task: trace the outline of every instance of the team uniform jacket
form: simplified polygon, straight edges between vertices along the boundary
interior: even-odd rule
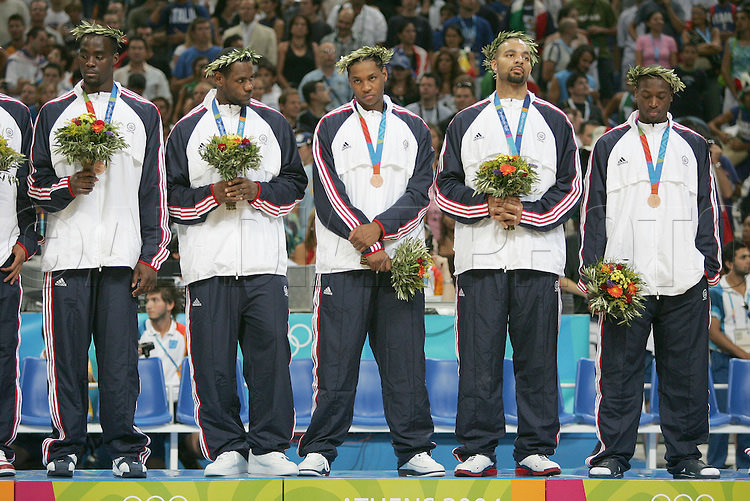
[[[19,168],[15,167],[6,172],[0,172],[0,213],[5,215],[0,221],[0,262],[4,262],[11,255],[13,246],[17,243],[25,249],[27,259],[37,251],[37,236],[35,228],[36,214],[27,193],[28,161],[25,161]],[[10,148],[25,155],[28,159],[32,140],[32,130],[29,109],[19,101],[0,93],[0,123],[4,124],[0,130],[0,137],[4,138]]]
[[[358,226],[374,222],[379,224],[383,237],[363,254],[368,255],[384,249],[392,258],[400,242],[409,237],[423,238],[422,221],[429,202],[428,191],[432,178],[432,163],[434,152],[429,131],[422,119],[404,108],[393,104],[388,96],[384,96],[386,123],[380,172],[384,182],[378,189],[370,184],[374,169],[355,105],[365,119],[374,145],[377,141],[381,112],[364,110],[353,100],[330,112],[320,120],[313,139],[314,175],[317,244],[316,273],[334,273],[364,269],[360,262],[362,256],[348,240],[350,232]]]
[[[440,156],[435,186],[437,204],[443,211],[456,220],[455,233],[455,261],[456,275],[471,269],[528,269],[563,275],[565,262],[565,238],[562,224],[575,209],[582,192],[580,165],[573,127],[561,111],[532,93],[520,153],[529,163],[535,165],[538,178],[530,195],[522,197],[523,209],[520,223],[515,230],[505,230],[501,224],[489,217],[487,198],[486,194],[474,194],[474,180],[482,162],[510,152],[494,102],[494,92],[488,98],[458,113],[449,126]],[[522,100],[504,98],[501,102],[514,138],[521,112]]]
[[[255,100],[248,106],[244,136],[252,139],[259,145],[262,158],[259,170],[248,170],[244,176],[258,184],[259,192],[255,200],[236,203],[236,210],[227,210],[225,204],[219,204],[212,191],[212,184],[221,181],[220,173],[200,158],[199,147],[220,134],[211,107],[216,91],[210,91],[202,103],[176,124],[168,139],[167,146],[169,201],[169,210],[172,220],[177,223],[180,247],[180,264],[184,280],[189,283],[215,276],[244,276],[260,274],[285,275],[287,263],[286,242],[282,216],[288,214],[303,197],[307,181],[297,150],[294,134],[286,119],[278,112]],[[227,134],[236,134],[241,110],[239,105],[218,105]]]
[[[113,155],[105,172],[100,174],[92,192],[86,195],[74,196],[69,185],[70,176],[82,169],[78,163],[69,164],[62,155],[56,153],[55,131],[86,111],[80,82],[70,91],[43,106],[36,121],[31,153],[31,174],[29,178],[29,195],[48,212],[46,241],[41,270],[45,272],[67,269],[82,269],[126,266],[133,269],[138,261],[158,270],[168,255],[167,246],[171,238],[166,207],[166,177],[163,155],[161,119],[155,105],[118,84],[119,90],[112,119],[129,146]],[[98,119],[104,120],[111,92],[100,92],[89,95]]]
[[[584,205],[581,214],[581,268],[596,263],[601,257],[629,263],[645,280],[644,295],[679,295],[692,288],[704,274],[712,286],[719,283],[721,264],[720,212],[713,174],[710,168],[708,147],[704,137],[673,121],[670,114],[666,123],[641,126],[648,140],[652,158],[656,163],[663,131],[668,124],[671,128],[658,193],[662,204],[653,209],[646,203],[651,191],[648,170],[636,123],[638,111],[631,114],[627,122],[610,131],[598,140],[591,155],[586,179]],[[581,282],[578,287],[586,291],[585,285]]]

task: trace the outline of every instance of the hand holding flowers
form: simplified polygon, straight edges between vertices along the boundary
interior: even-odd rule
[[[404,301],[410,301],[418,290],[424,289],[424,280],[432,266],[432,259],[424,241],[416,238],[408,238],[397,248],[391,267],[391,275],[392,285],[396,292],[397,298]]]
[[[244,138],[236,134],[230,134],[219,136],[213,136],[209,142],[200,146],[199,152],[202,159],[217,170],[227,186],[220,186],[224,191],[225,199],[218,202],[225,201],[228,210],[236,209],[235,203],[232,199],[254,198],[251,186],[246,184],[251,182],[246,179],[242,180],[240,176],[248,169],[256,170],[260,167],[261,155],[259,146],[249,138]],[[216,189],[213,194],[217,196]]]
[[[519,223],[523,208],[519,197],[530,194],[534,183],[537,178],[535,166],[526,162],[524,158],[517,155],[498,154],[494,159],[483,162],[477,172],[474,180],[475,188],[474,194],[482,193],[488,195],[488,207],[490,211],[490,216],[499,221],[507,229],[514,230],[514,225]]]
[[[96,174],[103,174],[113,154],[128,147],[128,145],[119,133],[119,127],[115,124],[96,119],[94,115],[86,113],[72,119],[64,126],[55,131],[55,152],[64,156],[67,162],[72,164],[77,162],[81,164],[84,170],[92,171]]]

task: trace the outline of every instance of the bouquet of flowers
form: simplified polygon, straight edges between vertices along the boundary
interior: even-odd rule
[[[248,138],[244,138],[236,134],[229,134],[220,136],[213,136],[209,142],[200,146],[199,152],[202,159],[217,170],[224,181],[233,180],[245,172],[247,168],[255,170],[259,168],[261,159],[260,148],[255,142]],[[237,205],[233,202],[227,202],[227,210],[235,210]]]
[[[536,167],[518,155],[499,154],[493,159],[483,162],[477,172],[474,180],[475,188],[474,194],[486,194],[497,198],[518,197],[530,194],[533,184],[537,180]],[[514,226],[510,225],[507,229],[514,230]]]
[[[113,154],[128,147],[124,139],[119,133],[119,129],[117,125],[96,119],[94,115],[87,113],[72,119],[64,126],[55,131],[56,153],[63,155],[69,163],[80,162],[84,170],[92,170],[97,174],[103,174],[110,159]]]
[[[16,151],[7,145],[7,141],[2,137],[0,137],[0,173],[7,173],[11,168],[20,166],[20,165],[26,158],[24,155]],[[17,177],[12,177],[7,174],[2,174],[3,177],[7,177],[8,181],[12,183],[17,181]]]
[[[429,271],[432,266],[432,259],[424,241],[417,238],[407,238],[397,249],[394,258],[392,261],[391,276],[392,285],[396,292],[397,298],[404,301],[410,301],[416,292],[424,288],[424,278],[429,275]]]
[[[592,313],[603,313],[609,316],[619,324],[630,324],[634,318],[640,317],[645,306],[642,292],[644,283],[640,276],[631,268],[627,265],[619,263],[602,260],[597,263],[586,267],[582,271],[581,276],[586,283],[589,291],[589,306]]]

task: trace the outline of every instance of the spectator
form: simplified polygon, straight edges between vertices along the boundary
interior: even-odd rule
[[[39,104],[39,98],[36,85],[26,81],[22,81],[19,92],[19,100],[29,108],[31,114],[32,122],[35,122],[40,107]]]
[[[155,29],[154,38],[154,43],[160,45],[165,44],[169,47],[176,47],[185,42],[187,33],[192,22],[197,18],[202,18],[209,19],[209,13],[203,5],[195,4],[190,0],[172,0],[164,6],[153,11],[149,21],[151,26]]]
[[[586,33],[596,51],[596,56],[599,86],[595,88],[607,100],[615,94],[615,83],[613,77],[615,70],[613,56],[609,48],[609,38],[617,35],[617,17],[609,2],[605,0],[574,0],[567,5],[577,10],[578,14],[577,18],[578,24]]]
[[[340,9],[336,18],[336,31],[325,36],[320,42],[330,42],[335,45],[337,54],[342,55],[348,54],[365,44],[353,35],[352,28],[355,14],[351,8],[345,7]]]
[[[478,62],[480,70],[483,68],[482,63],[482,48],[492,42],[493,38],[492,30],[489,23],[484,19],[476,15],[477,7],[476,0],[458,0],[459,11],[457,16],[449,19],[443,24],[443,35],[448,26],[457,25],[460,27],[465,43],[464,47],[469,47]],[[444,43],[442,39],[440,45]]]
[[[137,37],[133,37],[129,42],[128,50],[129,58],[129,64],[116,70],[114,74],[115,81],[127,82],[130,76],[134,74],[140,74],[144,76],[145,82],[144,90],[142,95],[147,99],[153,101],[154,98],[161,97],[166,98],[171,105],[172,101],[172,96],[167,78],[162,71],[150,65],[146,62],[150,54],[150,48],[144,39]]]
[[[387,23],[383,14],[376,8],[365,4],[365,0],[351,0],[349,3],[354,15],[353,22],[351,28],[354,37],[360,41],[362,45],[372,45],[384,43],[387,36]],[[339,11],[344,9],[343,5],[338,5],[329,11],[328,20],[328,24],[335,25],[338,17]],[[342,52],[338,46],[337,51],[341,54],[348,54],[349,51]],[[359,46],[353,48],[359,48]]]
[[[186,105],[190,104],[192,95],[195,88],[199,83],[207,81],[205,74],[205,69],[210,62],[208,58],[204,56],[198,56],[193,62],[193,73],[191,79],[179,89],[172,119],[174,124],[181,119]],[[193,106],[188,106],[188,111]]]
[[[130,8],[126,17],[125,25],[129,36],[134,36],[136,28],[140,26],[149,26],[150,19],[153,13],[160,5],[158,0],[145,0],[137,6]]]
[[[738,105],[738,97],[740,90],[745,90],[735,84],[735,80],[739,81],[739,76],[743,73],[750,72],[750,5],[744,3],[738,10],[736,16],[736,32],[734,36],[728,39],[725,45],[721,69],[721,74],[727,87],[725,93],[723,107],[724,112]]]
[[[474,87],[474,79],[467,76],[462,76],[457,79],[453,86],[453,95],[454,105],[457,113],[477,102]],[[456,114],[454,114],[441,122],[439,124],[442,131],[446,131],[447,127]]]
[[[299,0],[299,9],[298,14],[303,16],[308,20],[310,33],[310,39],[317,44],[319,44],[323,37],[333,32],[333,30],[330,25],[323,21],[319,15],[321,3],[321,0]],[[288,29],[291,35],[291,22]]]
[[[296,131],[298,126],[298,119],[301,107],[299,94],[297,90],[291,87],[283,90],[278,100],[279,104],[279,110],[289,123],[291,125],[292,129]]]
[[[243,40],[241,35],[237,34],[236,35],[232,35],[223,39],[223,48],[237,48],[241,49],[245,47]]]
[[[278,50],[278,65],[277,80],[282,88],[297,87],[304,76],[318,67],[317,54],[318,48],[317,44],[311,40],[309,22],[307,18],[299,14],[292,17],[290,24],[290,40],[279,43]]]
[[[735,31],[735,18],[737,9],[736,5],[728,0],[718,0],[717,4],[710,7],[709,11],[710,17],[710,22],[711,26],[719,29],[722,47]]]
[[[28,33],[27,38],[27,42],[24,48],[10,56],[6,65],[5,78],[9,93],[15,95],[20,91],[20,84],[22,80],[34,84],[38,83],[42,77],[42,68],[47,62],[44,55],[47,51],[49,38],[45,29],[36,27],[31,29]]]
[[[647,21],[653,12],[657,11],[661,12],[664,22],[663,33],[677,40],[680,36],[685,26],[684,20],[686,17],[684,10],[680,4],[671,0],[647,0],[640,5],[635,18],[629,27],[629,30],[634,39],[638,38],[635,33],[636,26]]]
[[[566,81],[566,86],[569,97],[565,104],[573,108],[577,108],[582,114],[582,119],[586,122],[591,122],[600,125],[604,125],[604,118],[601,108],[595,104],[590,94],[590,88],[588,82],[588,76],[582,73],[575,72],[570,75]]]
[[[160,359],[163,367],[165,383],[170,386],[178,387],[180,382],[180,374],[182,361],[187,354],[186,343],[186,326],[175,321],[179,298],[175,287],[161,284],[155,287],[153,291],[146,295],[146,312],[148,316],[139,340],[141,346],[145,343],[153,343],[154,347],[148,356]],[[145,356],[139,347],[141,357]]]
[[[401,54],[394,54],[390,61],[388,78],[385,88],[385,92],[395,104],[402,106],[406,106],[419,100],[419,92],[411,70],[411,66],[407,57]]]
[[[432,30],[427,19],[417,13],[418,0],[401,0],[401,10],[400,14],[392,17],[388,20],[388,26],[386,46],[391,47],[395,46],[398,42],[397,34],[401,29],[404,23],[411,22],[416,30],[415,44],[420,47],[428,51],[432,51]]]
[[[477,59],[473,51],[469,49],[460,26],[455,24],[446,26],[443,32],[443,44],[441,48],[446,48],[456,56],[460,68],[462,72],[470,76],[475,77],[479,75],[477,64]]]
[[[5,41],[2,45],[8,57],[17,51],[22,50],[25,44],[25,39],[26,25],[23,17],[19,14],[13,14],[9,16],[7,23],[7,31],[10,39]],[[1,4],[0,7],[4,7]]]
[[[309,222],[309,216],[314,210],[314,201],[312,192],[313,180],[313,163],[312,144],[313,134],[306,132],[300,132],[295,135],[298,153],[308,180],[305,190],[305,194],[302,200],[298,205],[299,211],[299,217],[301,222]],[[308,234],[309,228],[309,224],[303,228],[303,233]]]
[[[298,127],[299,131],[314,132],[319,121],[326,112],[326,107],[331,101],[329,89],[323,81],[308,81],[302,88],[302,94],[308,105],[307,109],[299,116]]]
[[[60,45],[53,45],[49,50],[47,56],[48,63],[57,65],[62,71],[61,81],[59,85],[59,89],[61,93],[71,89],[73,87],[71,67],[71,56],[64,46]]]
[[[30,21],[30,16],[29,9],[26,2],[23,0],[0,0],[0,42],[4,48],[9,44],[9,40],[13,40],[9,25],[10,20],[16,16],[20,16],[24,27],[28,25]]]
[[[280,4],[280,0],[259,0],[258,5],[261,15],[260,24],[273,29],[276,35],[277,41],[283,39],[285,28],[285,23],[281,11]]]
[[[281,88],[276,82],[277,71],[276,66],[266,59],[262,57],[257,66],[257,70],[255,76],[257,80],[263,80],[264,92],[261,102],[274,109],[279,111],[279,98],[282,92]]]
[[[222,48],[212,44],[211,27],[211,21],[207,18],[197,18],[191,24],[188,30],[189,35],[193,45],[185,50],[179,57],[171,78],[171,85],[173,92],[177,92],[179,88],[193,79],[192,64],[195,59],[200,56],[208,57],[209,61],[213,61]]]
[[[41,28],[45,30],[49,38],[50,38],[56,43],[61,44],[63,43],[63,39],[59,32],[45,24],[48,8],[47,0],[32,0],[29,4],[29,11],[30,15],[29,30],[36,28]]]
[[[698,54],[695,63],[696,68],[705,71],[707,77],[706,82],[706,92],[703,96],[704,111],[705,116],[704,120],[707,121],[721,113],[721,88],[718,82],[718,76],[720,76],[722,44],[720,32],[718,28],[709,24],[708,13],[703,5],[695,4],[691,12],[691,20],[686,23],[686,27],[682,34],[682,46],[683,50],[689,42],[696,46]]]
[[[540,0],[517,0],[512,3],[509,24],[510,29],[527,33],[530,36],[539,40],[543,40],[550,35],[555,32],[554,18],[548,10],[544,2]]]
[[[335,68],[335,64],[338,59],[335,46],[332,42],[322,42],[318,48],[318,55],[319,67],[304,76],[300,83],[300,88],[310,81],[321,80],[328,86],[331,96],[331,101],[327,108],[329,110],[337,107],[349,101],[352,97],[351,89],[345,76],[338,73]],[[304,96],[301,94],[302,102],[305,102]]]
[[[249,46],[265,59],[276,65],[278,61],[278,43],[276,35],[273,29],[263,25],[255,20],[257,11],[256,4],[256,0],[241,0],[239,6],[239,14],[240,22],[237,26],[227,29],[224,34],[225,39],[233,35],[238,34],[242,35],[244,46]]]
[[[170,103],[166,98],[161,96],[156,96],[152,101],[159,111],[160,115],[162,118],[163,133],[163,137],[167,138],[170,132],[173,126],[173,123],[171,119],[171,107]]]
[[[589,74],[589,70],[596,57],[593,47],[586,45],[581,45],[574,50],[571,56],[570,61],[566,70],[556,73],[553,80],[550,83],[547,97],[550,102],[557,105],[564,105],[568,98],[566,85],[567,79],[573,72],[578,72],[587,74],[590,89],[597,91],[596,80]],[[598,93],[597,96],[594,101],[598,101]]]
[[[676,118],[688,116],[695,116],[706,122],[712,117],[707,114],[705,105],[709,99],[708,92],[708,77],[703,69],[697,68],[696,63],[699,53],[696,45],[692,42],[687,41],[680,52],[680,62],[674,71],[686,86],[684,90],[675,96],[670,108],[672,115]]]
[[[213,15],[211,17],[211,21],[213,25],[214,40],[216,45],[221,45],[222,41],[222,36],[226,30],[238,24],[240,20],[238,13],[239,4],[239,0],[218,0],[214,9]]]
[[[640,36],[636,41],[636,51],[635,55],[636,65],[641,66],[645,66],[658,65],[667,68],[672,68],[676,66],[678,50],[676,40],[670,36],[663,34],[664,20],[662,13],[654,10],[646,20],[646,25],[648,34]]]
[[[49,4],[50,8],[45,18],[45,25],[59,31],[62,26],[70,22],[70,16],[65,12],[66,0],[50,0]]]
[[[315,228],[315,214],[314,210],[309,215],[307,221],[307,227],[305,233],[304,241],[300,243],[295,247],[292,259],[297,265],[314,265],[316,260],[316,250],[317,244]]]
[[[453,115],[453,109],[445,104],[438,101],[440,86],[439,77],[433,73],[425,73],[419,80],[418,88],[420,97],[419,101],[408,105],[406,108],[422,118],[427,123],[437,124]],[[439,152],[439,148],[434,151]]]
[[[578,38],[577,40],[578,28],[577,21],[572,18],[564,18],[560,21],[559,28],[559,32],[560,36],[554,40],[545,44],[542,56],[542,82],[548,82],[553,78],[555,73],[565,70],[570,60],[571,54],[578,45]]]
[[[40,83],[50,83],[54,85],[56,91],[62,92],[64,90],[61,88],[62,80],[62,70],[58,64],[48,62],[44,67],[42,71],[42,79]]]
[[[746,84],[740,93],[741,104],[733,107],[712,120],[708,124],[710,131],[720,139],[724,146],[724,153],[733,165],[742,182],[750,175],[750,160],[748,160],[748,150],[750,150],[750,84]],[[745,74],[746,79],[750,81],[750,75]],[[741,18],[738,13],[738,26]],[[726,130],[722,130],[725,125],[729,126]]]
[[[430,70],[430,60],[427,51],[421,47],[415,45],[416,33],[416,29],[414,25],[411,21],[405,21],[398,30],[397,35],[400,43],[394,48],[394,52],[406,56],[410,62],[411,68],[418,78],[423,74]]]
[[[617,25],[617,45],[620,51],[620,85],[623,89],[626,85],[626,75],[629,68],[635,66],[635,45],[637,38],[645,33],[645,27],[641,24],[637,25],[632,33],[630,27],[636,17],[639,6],[646,0],[635,0],[635,4],[623,10],[618,18]],[[623,120],[616,123],[619,124],[625,121]]]
[[[72,29],[79,25],[83,19],[83,4],[78,0],[72,0],[66,5],[65,10],[69,17],[69,21],[61,26],[59,30],[62,35],[63,41],[63,45],[68,48],[69,51],[73,52],[76,48],[76,43],[75,38],[72,34]]]
[[[632,88],[628,85],[627,89],[618,93],[610,99],[604,111],[605,119],[609,121],[606,125],[616,126],[626,121],[635,108],[634,98]]]
[[[143,96],[144,91],[146,86],[146,80],[144,74],[135,73],[130,75],[126,81],[126,88],[130,90],[136,94]]]
[[[459,65],[456,53],[444,47],[440,49],[436,56],[433,65],[434,71],[440,79],[439,100],[448,106],[453,107],[453,84],[459,76],[464,74]]]

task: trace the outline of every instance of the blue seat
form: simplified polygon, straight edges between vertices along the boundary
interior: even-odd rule
[[[561,388],[559,378],[558,379],[558,417],[560,426],[576,422],[576,418],[575,414],[565,412],[564,402]]]
[[[733,358],[730,360],[728,382],[727,413],[730,414],[732,422],[737,424],[750,425],[750,360],[744,360]]]
[[[438,426],[446,426],[455,427],[458,397],[458,364],[456,359],[428,359],[426,361],[426,384],[429,397],[433,423]]]
[[[362,359],[360,363],[359,376],[354,405],[352,426],[369,426],[386,427],[387,423],[384,415],[381,382],[376,361],[371,359]]]
[[[185,357],[182,364],[177,404],[176,421],[181,423],[195,426],[197,425],[194,415],[194,404],[192,394],[192,382],[189,358]],[[245,387],[241,364],[238,358],[236,362],[236,377],[238,396],[240,400],[240,416],[243,423],[247,424],[249,421],[248,397]]]
[[[518,415],[516,398],[515,379],[513,363],[512,359],[505,358],[503,368],[503,395],[502,393],[505,420],[506,424],[518,425]]]
[[[137,400],[135,416],[135,425],[140,426],[156,426],[168,423],[172,421],[167,395],[162,364],[160,358],[142,358],[138,360],[138,370],[140,381],[140,393]]]
[[[293,393],[295,414],[296,418],[295,423],[296,426],[306,426],[310,424],[312,412],[312,406],[313,392],[312,388],[313,380],[313,361],[308,358],[293,358],[289,367]]]
[[[51,417],[49,408],[47,378],[46,366],[47,362],[45,359],[33,357],[27,357],[22,360],[21,366],[20,383],[22,397],[21,420],[21,424],[33,426],[40,426],[51,427]]]
[[[710,369],[708,375],[709,391],[709,426],[712,427],[720,426],[731,423],[731,416],[727,413],[720,413],[712,376]]]

